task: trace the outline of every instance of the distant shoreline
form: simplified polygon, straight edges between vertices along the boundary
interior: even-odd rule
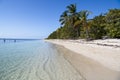
[[[5,43],[10,42],[14,42],[15,43],[21,41],[30,41],[41,40],[39,39],[28,39],[16,38],[0,38],[0,42]]]
[[[8,40],[43,40],[41,39],[34,39],[22,38],[0,38],[0,40],[5,40],[3,39]]]

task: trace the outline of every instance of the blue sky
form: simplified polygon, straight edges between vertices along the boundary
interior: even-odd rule
[[[65,10],[67,5],[74,3],[76,3],[78,11],[83,10],[88,10],[92,12],[92,13],[89,17],[89,18],[93,18],[93,17],[102,13],[104,13],[108,11],[108,9],[115,8],[119,8],[120,10],[120,0],[0,0],[0,38],[36,38],[44,38],[48,36],[51,32],[57,29],[60,25],[59,21],[59,17],[64,10]]]

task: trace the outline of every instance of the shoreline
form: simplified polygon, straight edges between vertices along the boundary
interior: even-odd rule
[[[120,78],[120,73],[119,71],[115,71],[108,68],[104,66],[98,62],[83,55],[79,54],[76,53],[68,49],[63,46],[55,44],[54,44],[59,52],[61,56],[62,55],[76,70],[77,71],[78,71],[81,76],[86,80],[119,80]]]
[[[82,55],[98,62],[104,66],[112,70],[119,71],[120,71],[120,53],[119,55],[120,51],[120,48],[118,47],[110,46],[106,46],[96,45],[96,42],[103,43],[102,41],[104,40],[99,41],[101,40],[99,40],[94,42],[88,42],[80,40],[45,40],[45,41],[55,44],[60,45],[70,50],[71,51],[72,51],[78,54]],[[111,41],[110,39],[109,41]],[[114,45],[113,43],[112,45]]]
[[[110,46],[96,45],[96,43],[92,44],[90,44],[94,42],[89,42],[78,40],[46,40],[44,41],[49,42],[55,45],[60,54],[63,55],[63,56],[83,77],[84,78],[86,79],[84,80],[119,80],[120,78],[120,66],[119,68],[120,64],[119,65],[120,58],[119,54],[120,48],[118,47]],[[108,53],[103,53],[104,51],[107,52],[110,52],[108,56]],[[93,50],[93,54],[91,51],[88,50]],[[103,50],[99,52],[98,52],[99,50]],[[111,51],[115,51],[115,52],[111,52]],[[116,51],[117,51],[119,52],[116,53]],[[105,43],[106,42],[102,43],[105,44]],[[93,49],[94,47],[95,49],[95,50]],[[100,42],[99,40],[98,42]],[[107,42],[106,44],[108,44]],[[114,45],[113,43],[112,45]],[[106,50],[107,48],[107,51]]]

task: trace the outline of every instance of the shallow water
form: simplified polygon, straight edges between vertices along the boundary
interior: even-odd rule
[[[55,46],[49,43],[42,41],[28,41],[24,42],[14,43],[9,43],[1,44],[0,47],[0,80],[82,80],[82,77],[80,75],[66,59],[58,52]]]

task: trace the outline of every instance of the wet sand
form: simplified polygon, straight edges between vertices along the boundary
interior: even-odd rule
[[[59,52],[63,55],[66,60],[68,60],[69,63],[70,61],[71,66],[72,64],[74,68],[87,80],[120,80],[120,72],[118,71],[113,70],[108,68],[104,66],[98,62],[85,56],[81,55],[69,50],[62,46],[57,45],[57,48]]]

